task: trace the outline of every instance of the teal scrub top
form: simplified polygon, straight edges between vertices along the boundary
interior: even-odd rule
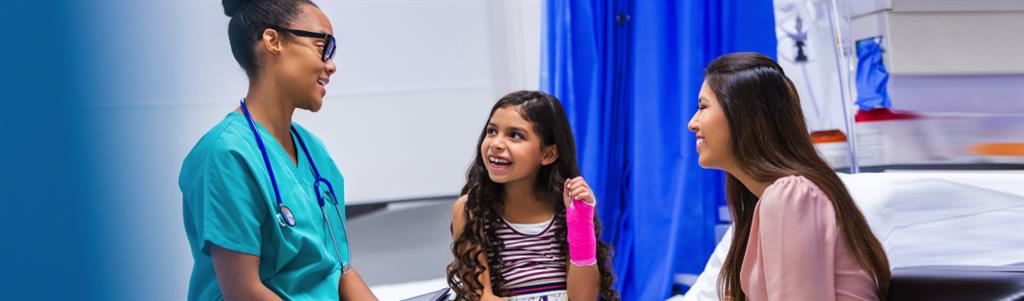
[[[223,300],[222,294],[215,273],[210,250],[211,244],[227,250],[259,256],[259,276],[264,285],[286,300],[338,300],[338,283],[342,272],[327,226],[332,225],[344,265],[349,263],[348,239],[344,228],[344,218],[339,218],[332,203],[325,202],[329,224],[325,222],[313,190],[314,176],[308,160],[297,142],[297,164],[293,163],[283,148],[264,127],[256,124],[265,145],[278,185],[282,201],[294,214],[296,225],[292,227],[281,227],[276,217],[277,203],[269,175],[253,133],[244,115],[232,111],[218,124],[204,135],[185,158],[179,178],[179,186],[183,194],[184,224],[194,262],[188,292],[188,300]],[[318,170],[333,186],[341,212],[344,217],[344,184],[342,175],[319,139],[298,124],[293,124],[306,144]]]

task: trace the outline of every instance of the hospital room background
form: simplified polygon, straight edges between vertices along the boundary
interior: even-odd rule
[[[595,187],[606,240],[613,245],[616,286],[625,300],[636,300],[699,299],[693,290],[730,224],[721,173],[696,166],[693,136],[684,126],[695,109],[704,66],[720,54],[753,50],[776,58],[797,87],[812,138],[821,155],[838,171],[888,253],[892,267],[912,278],[921,266],[950,266],[947,275],[969,277],[959,266],[1021,282],[1024,260],[1024,54],[1024,1],[986,0],[634,0],[387,0],[373,1],[315,0],[332,21],[338,42],[337,68],[320,113],[296,112],[296,121],[320,135],[344,176],[348,228],[354,264],[381,300],[399,300],[445,287],[444,266],[451,260],[449,218],[489,107],[502,95],[517,90],[543,90],[561,98],[573,127],[583,176]],[[1,255],[6,259],[2,300],[184,300],[193,261],[183,228],[178,175],[183,158],[202,134],[236,106],[247,85],[244,74],[231,57],[221,1],[93,1],[14,1],[0,5],[0,21],[9,33],[3,82],[0,154],[8,171],[2,180],[7,235]]]

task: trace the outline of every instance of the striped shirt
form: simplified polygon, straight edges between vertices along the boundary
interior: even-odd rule
[[[503,222],[496,231],[496,235],[504,243],[504,248],[500,253],[502,264],[501,272],[510,296],[559,291],[566,290],[567,262],[566,256],[559,253],[559,245],[555,238],[558,225],[551,220],[536,224],[513,224],[503,219]]]

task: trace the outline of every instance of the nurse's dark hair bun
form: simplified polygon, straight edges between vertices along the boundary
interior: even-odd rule
[[[229,17],[234,16],[240,6],[253,1],[245,0],[223,0],[222,3],[224,10],[225,15]]]
[[[228,25],[228,34],[233,56],[249,77],[254,78],[259,70],[255,57],[254,47],[261,34],[265,29],[276,26],[286,27],[298,16],[302,5],[315,5],[309,0],[221,0],[225,15],[231,18]]]

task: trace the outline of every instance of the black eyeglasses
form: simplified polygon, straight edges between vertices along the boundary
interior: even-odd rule
[[[316,38],[324,39],[325,43],[323,49],[321,61],[325,62],[333,58],[336,48],[336,41],[333,35],[325,33],[312,32],[308,31],[293,29],[278,27],[269,27],[272,29],[279,31],[287,32],[298,36]]]

